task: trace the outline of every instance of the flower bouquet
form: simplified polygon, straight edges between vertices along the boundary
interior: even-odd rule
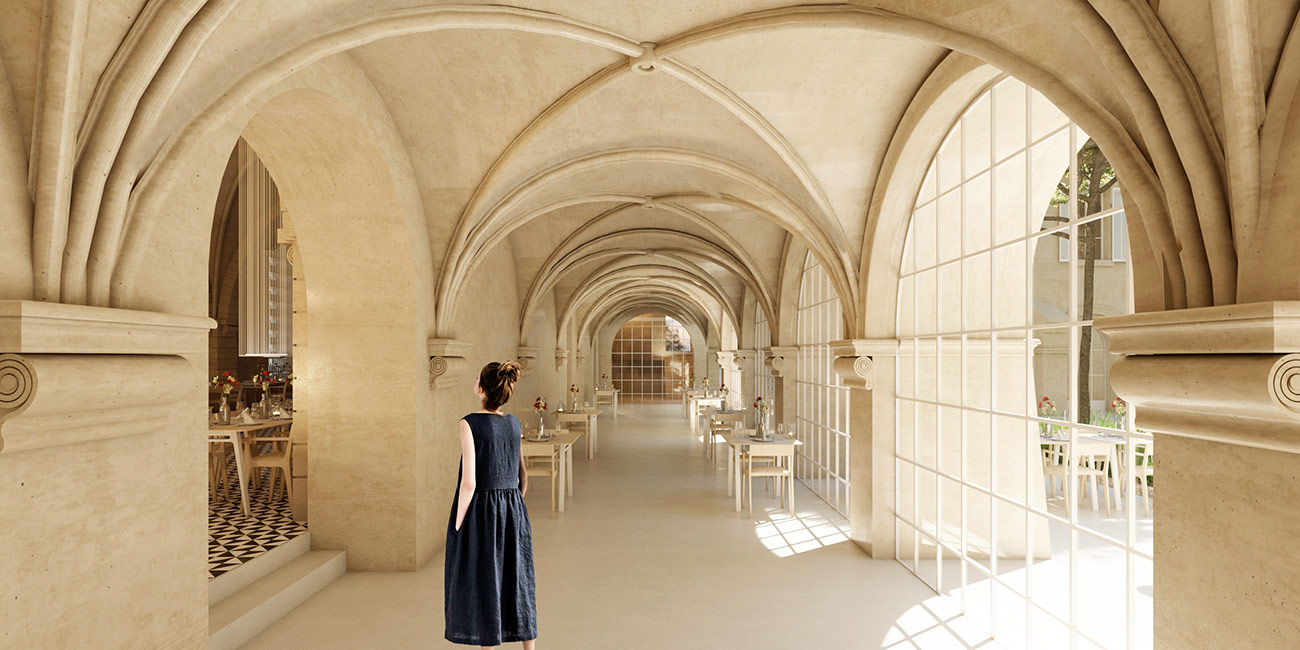
[[[532,406],[537,414],[538,418],[538,438],[546,438],[545,423],[545,415],[548,408],[546,400],[539,396],[535,400]]]
[[[240,385],[239,380],[230,372],[224,372],[217,376],[214,376],[211,380],[211,385],[215,388],[220,389],[222,398],[218,411],[218,424],[227,425],[230,423],[230,407],[228,401],[229,394]]]
[[[756,414],[756,428],[760,436],[764,438],[768,437],[767,429],[765,425],[767,416],[770,410],[770,403],[763,400],[762,396],[757,396],[753,404]]]
[[[1058,420],[1064,420],[1063,414],[1059,412],[1052,401],[1049,396],[1045,396],[1039,401],[1037,409],[1039,418]],[[1054,425],[1043,423],[1039,423],[1040,434],[1045,436],[1052,437],[1060,435],[1062,431],[1063,427],[1059,425]]]
[[[580,389],[575,382],[575,384],[571,384],[568,390],[570,394],[571,402],[571,411],[578,411],[578,404]]]

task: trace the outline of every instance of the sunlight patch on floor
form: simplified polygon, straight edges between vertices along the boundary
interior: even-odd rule
[[[805,512],[792,515],[778,508],[765,508],[768,521],[758,521],[755,526],[755,535],[766,548],[779,557],[786,557],[815,550],[847,541],[847,522],[830,522],[823,514]]]

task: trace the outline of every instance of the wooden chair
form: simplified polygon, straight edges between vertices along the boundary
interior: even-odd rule
[[[249,439],[251,451],[251,466],[255,480],[260,480],[258,469],[265,467],[271,469],[267,494],[267,502],[271,503],[274,499],[277,475],[282,478],[284,487],[281,494],[288,501],[291,497],[292,478],[290,473],[292,450],[292,435],[291,424],[286,424]],[[270,451],[260,453],[260,447],[269,442],[271,446]]]
[[[1076,466],[1076,475],[1082,488],[1084,481],[1090,481],[1092,488],[1092,501],[1093,511],[1097,510],[1099,497],[1098,482],[1104,483],[1108,472],[1095,467],[1093,459],[1097,454],[1105,455],[1106,451],[1094,449],[1102,445],[1082,443],[1072,446],[1068,443],[1052,443],[1044,446],[1042,450],[1044,474],[1047,482],[1047,488],[1051,497],[1056,496],[1055,479],[1059,479],[1067,502],[1071,497],[1069,478],[1070,465]],[[1109,496],[1106,500],[1106,512],[1111,514]]]
[[[230,452],[230,448],[222,442],[214,442],[209,440],[208,474],[210,486],[211,499],[216,499],[219,486],[223,491],[224,497],[228,502],[230,499],[230,482],[228,474],[228,456]]]
[[[709,429],[703,438],[704,450],[706,455],[711,459],[716,459],[716,444],[721,441],[720,435],[731,432],[744,426],[744,413],[712,413],[710,417]]]
[[[549,488],[552,514],[556,512],[558,496],[558,489],[563,489],[559,482],[559,469],[562,462],[560,448],[555,445],[547,443],[530,443],[525,441],[521,443],[521,452],[530,481],[534,478],[544,476],[549,478]]]
[[[749,517],[753,515],[753,479],[759,477],[776,479],[775,491],[781,498],[782,507],[786,508],[793,514],[793,498],[794,484],[793,461],[796,443],[792,442],[781,444],[751,445],[749,452],[745,455],[742,473],[744,483],[743,488],[747,493]],[[763,459],[770,459],[770,464],[759,465],[754,462]]]
[[[245,516],[251,516],[247,496],[247,474],[248,470],[245,466],[245,459],[238,432],[232,431],[209,431],[208,438],[210,450],[214,447],[220,449],[220,453],[224,455],[227,444],[233,452],[236,465],[236,473],[239,484],[241,510]]]

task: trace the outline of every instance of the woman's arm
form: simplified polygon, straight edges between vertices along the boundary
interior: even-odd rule
[[[467,420],[460,420],[460,438],[462,450],[462,467],[458,498],[455,528],[459,532],[476,488],[476,459],[472,433]]]
[[[526,464],[521,451],[519,464],[520,486],[521,496],[525,498],[528,487],[528,476],[526,470]]]

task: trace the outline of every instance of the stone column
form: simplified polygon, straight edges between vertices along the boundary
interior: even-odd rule
[[[1294,560],[1296,539],[1300,539],[1300,480],[1300,338],[1300,302],[1270,302],[1157,312],[1099,319],[1094,326],[1108,336],[1112,353],[1126,355],[1112,365],[1110,381],[1116,393],[1133,405],[1136,426],[1155,435],[1154,483],[1155,639],[1158,648],[1291,648],[1300,634],[1300,564]]]
[[[895,404],[893,385],[895,360],[898,348],[897,340],[878,340],[857,339],[833,342],[829,345],[834,356],[833,368],[844,384],[850,388],[848,422],[850,437],[850,538],[875,559],[893,558],[895,554],[894,524],[892,511],[894,504],[894,469],[893,441]]]
[[[792,346],[773,346],[768,349],[768,357],[766,361],[776,378],[774,399],[773,424],[784,424],[788,430],[793,431],[796,419],[796,403],[795,366],[797,354],[797,348]]]

